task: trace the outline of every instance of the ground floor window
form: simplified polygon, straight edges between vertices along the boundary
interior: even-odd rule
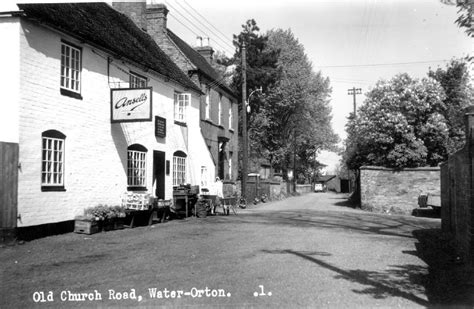
[[[138,144],[134,144],[129,146],[127,150],[127,180],[129,189],[136,190],[141,190],[146,189],[146,159],[147,149],[143,146]]]
[[[232,157],[233,159],[233,152],[229,152],[229,160],[228,158],[229,169],[228,176],[229,174],[229,179],[232,179],[233,174],[232,173],[232,169],[233,165],[232,167],[233,162]]]
[[[201,187],[206,188],[208,187],[208,171],[206,166],[201,166]]]
[[[44,191],[64,189],[64,149],[66,136],[61,132],[54,130],[49,130],[42,133],[42,157],[41,180],[42,190]]]
[[[186,155],[183,151],[178,151],[173,154],[173,186],[177,186],[186,183]]]

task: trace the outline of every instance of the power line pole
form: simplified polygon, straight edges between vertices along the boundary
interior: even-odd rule
[[[353,87],[352,89],[348,89],[348,95],[352,95],[353,97],[353,102],[354,114],[354,118],[356,115],[356,95],[361,94],[361,88],[357,88]]]
[[[245,40],[242,43],[242,51],[241,49],[242,57],[242,101],[243,101],[241,110],[242,114],[242,129],[243,143],[242,172],[241,179],[241,196],[246,199],[246,195],[248,168],[248,156],[247,145],[248,141],[247,130],[247,97],[246,66],[246,49]]]

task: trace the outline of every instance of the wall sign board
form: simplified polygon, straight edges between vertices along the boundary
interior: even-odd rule
[[[158,117],[160,116],[155,116],[155,136],[161,138],[167,137],[166,136],[166,118]]]
[[[122,122],[145,121],[152,121],[152,90],[151,86],[146,88],[129,88],[111,89],[111,122]]]

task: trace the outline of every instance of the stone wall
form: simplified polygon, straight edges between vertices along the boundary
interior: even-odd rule
[[[313,186],[310,184],[297,184],[296,187],[296,192],[300,194],[304,194],[312,192],[312,190]]]
[[[362,209],[378,212],[401,214],[412,214],[413,210],[418,207],[418,196],[422,193],[428,193],[436,196],[440,196],[440,167],[413,168],[397,170],[380,167],[374,167],[366,166],[360,168],[361,204]]]

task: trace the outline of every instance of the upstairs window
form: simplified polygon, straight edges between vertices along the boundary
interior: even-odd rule
[[[230,102],[229,107],[229,129],[233,129],[233,117],[232,106],[232,102]]]
[[[174,120],[181,123],[186,123],[186,107],[189,106],[190,102],[190,94],[184,93],[175,93],[174,98]]]
[[[130,190],[146,190],[146,159],[147,149],[143,146],[138,144],[134,144],[129,146],[127,150],[127,182]]]
[[[61,88],[76,93],[80,93],[81,85],[81,49],[64,42],[61,42],[61,82],[60,84]]]
[[[206,87],[205,107],[205,119],[210,119],[210,87]]]
[[[222,103],[222,95],[219,95],[218,110],[218,125],[222,125],[223,112]]]
[[[57,191],[64,190],[64,148],[66,136],[60,132],[55,130],[49,130],[42,133],[42,158],[41,179],[42,191]]]
[[[129,87],[132,88],[143,88],[147,87],[147,78],[138,74],[131,72],[130,71],[129,78]]]

